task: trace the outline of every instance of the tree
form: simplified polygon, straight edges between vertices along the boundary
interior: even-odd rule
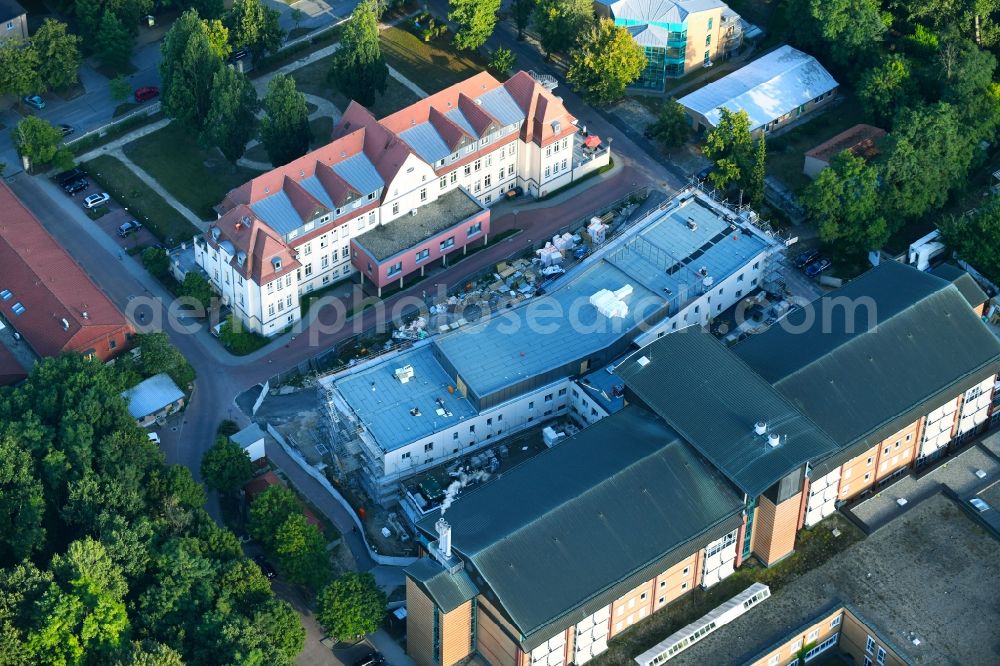
[[[515,23],[518,33],[517,37],[519,41],[524,40],[524,32],[529,24],[537,2],[537,0],[512,0],[511,7]]]
[[[947,216],[938,225],[942,240],[963,259],[994,282],[1000,282],[1000,201],[992,200],[988,204],[968,214],[956,216]]]
[[[17,444],[13,437],[3,436],[0,440],[0,524],[6,526],[0,532],[0,566],[8,566],[23,560],[44,544],[45,531],[42,522],[44,518],[43,488],[34,473],[34,466],[29,452]]]
[[[690,138],[692,131],[691,121],[683,107],[673,98],[672,98],[662,105],[656,121],[647,129],[651,136],[657,140],[667,149],[674,149],[683,145]]]
[[[251,461],[246,451],[226,437],[218,437],[212,447],[204,454],[201,464],[201,473],[208,486],[222,493],[231,493],[239,488],[253,477],[253,470]]]
[[[201,20],[195,11],[189,9],[179,17],[165,36],[161,48],[160,74],[164,109],[168,116],[176,118],[192,131],[201,133],[212,105],[212,89],[216,74],[223,66],[222,58],[219,54],[229,48],[216,42],[222,37],[217,20],[211,24]]]
[[[478,50],[494,32],[498,14],[501,4],[501,0],[449,0],[449,7],[448,20],[457,24],[458,28],[455,33],[454,44],[460,50]]]
[[[317,598],[318,611],[317,618],[320,624],[329,634],[340,640],[354,639],[377,630],[384,616],[387,602],[385,594],[378,587],[373,576],[369,573],[348,572],[325,587]]]
[[[42,83],[39,73],[40,65],[37,51],[32,48],[24,48],[15,40],[0,40],[0,95],[12,95],[17,97],[19,101],[22,96],[37,92],[40,88]]]
[[[231,67],[221,67],[215,75],[211,95],[211,105],[202,135],[203,141],[217,147],[230,162],[235,162],[244,154],[247,142],[256,134],[256,113],[258,106],[256,92],[246,75]]]
[[[166,334],[162,332],[153,332],[137,335],[138,347],[140,354],[140,368],[143,375],[147,377],[164,372],[182,389],[195,380],[195,374],[193,368],[184,357],[170,342]]]
[[[627,30],[614,24],[610,19],[603,18],[581,35],[577,47],[570,52],[570,65],[566,77],[576,90],[581,91],[588,103],[609,104],[622,98],[626,87],[638,78],[647,64],[642,47],[637,44]]]
[[[191,271],[186,274],[184,279],[178,289],[178,295],[182,297],[186,297],[195,301],[206,311],[211,308],[215,299],[215,293],[207,279],[199,273]]]
[[[28,647],[39,657],[44,656],[48,664],[80,664],[86,655],[91,662],[101,662],[100,655],[110,657],[117,649],[128,626],[128,620],[124,600],[127,588],[123,576],[115,568],[103,546],[91,538],[71,543],[65,556],[57,554],[53,559],[52,568],[56,578],[39,602],[38,614],[41,620],[38,628],[28,635]]]
[[[504,77],[508,76],[511,70],[515,67],[516,61],[513,52],[509,49],[501,47],[492,53],[488,68],[499,76]]]
[[[747,177],[746,188],[750,203],[753,208],[759,211],[764,203],[766,168],[766,140],[763,133],[757,138],[757,145],[752,166]]]
[[[330,76],[335,86],[346,96],[366,106],[374,104],[376,93],[383,94],[387,86],[388,69],[380,48],[378,22],[381,9],[375,0],[363,0],[353,11],[350,19],[344,26],[341,38],[341,48],[332,55]]]
[[[284,34],[279,24],[279,12],[268,7],[259,0],[236,0],[226,17],[226,23],[230,31],[231,39],[234,46],[247,48],[255,59],[267,52],[273,52],[280,47]]]
[[[886,138],[883,151],[884,163],[882,170],[884,203],[894,213],[893,220],[898,224],[909,218],[915,218],[944,204],[950,190],[964,179],[972,160],[975,140],[960,121],[958,111],[948,103],[940,102],[931,106],[921,106],[903,111],[892,133]]]
[[[61,145],[62,133],[46,121],[36,116],[25,116],[11,133],[15,147],[21,155],[28,159],[32,167],[53,163],[60,168],[69,168],[73,162],[73,155],[65,146]]]
[[[305,631],[294,609],[287,603],[274,598],[272,594],[263,604],[255,606],[256,611],[253,616],[253,624],[261,630],[287,659],[290,664],[302,650],[305,642]]]
[[[75,19],[74,25],[82,38],[82,44],[89,54],[95,51],[95,41],[100,29],[101,22],[104,11],[104,0],[75,0],[72,8]]]
[[[127,67],[132,54],[134,38],[122,24],[121,20],[110,10],[106,10],[103,15],[94,41],[96,57],[102,66],[113,71],[120,72]]]
[[[79,37],[67,32],[66,24],[50,19],[45,19],[42,25],[31,38],[31,46],[38,53],[40,67],[39,74],[44,85],[51,89],[63,89],[76,82],[81,59],[79,48]]]
[[[891,22],[891,15],[882,11],[880,0],[790,0],[786,10],[786,16],[794,17],[795,41],[802,47],[823,47],[837,65],[844,68],[855,67],[870,60],[881,42]]]
[[[284,486],[272,485],[259,495],[253,502],[250,508],[248,529],[252,537],[260,541],[272,552],[276,533],[289,516],[302,513],[302,508],[297,498],[293,492]]]
[[[298,31],[300,24],[306,17],[305,13],[301,10],[297,8],[292,8],[290,15],[292,20],[294,24],[294,29]]]
[[[587,0],[537,0],[533,15],[533,22],[540,35],[542,46],[548,58],[552,53],[567,51],[575,42],[578,35],[582,33],[593,18],[592,4]]]
[[[822,241],[831,245],[838,254],[852,258],[882,246],[889,237],[889,228],[882,214],[882,199],[879,191],[878,170],[850,152],[846,150],[832,160],[829,167],[822,170],[817,178],[804,190],[801,200],[811,222],[817,227]]]
[[[278,74],[269,81],[267,93],[262,104],[265,114],[260,124],[260,136],[273,166],[281,166],[302,155],[308,150],[311,135],[308,119],[308,111],[304,95],[296,90],[294,79],[284,74]]]
[[[232,51],[232,47],[230,44],[229,31],[222,21],[217,19],[210,20],[202,20],[202,26],[208,40],[210,51],[222,61],[229,57]]]
[[[326,543],[322,534],[314,525],[310,524],[303,513],[299,511],[288,516],[278,529],[273,538],[273,553],[279,568],[285,577],[292,582],[304,585],[313,590],[318,590],[329,581],[331,575],[329,554],[326,549]]]
[[[132,86],[124,76],[118,75],[110,81],[109,87],[112,100],[118,102],[122,102],[128,99],[132,93]]]
[[[706,157],[714,161],[716,168],[709,177],[715,187],[722,189],[734,182],[741,187],[745,186],[754,159],[753,142],[750,131],[750,122],[746,111],[733,112],[722,106],[720,110],[720,117],[716,127],[707,134],[703,151]]]
[[[867,70],[862,76],[858,86],[858,95],[866,112],[878,122],[884,123],[891,120],[900,109],[909,105],[913,94],[913,84],[909,60],[900,54],[891,54],[879,64]]]

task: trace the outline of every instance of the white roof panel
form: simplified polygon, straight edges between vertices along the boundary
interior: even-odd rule
[[[128,403],[129,412],[134,418],[139,419],[156,413],[184,397],[183,393],[166,373],[160,373],[141,382],[137,385],[121,393],[121,395]]]
[[[400,137],[423,159],[432,165],[451,154],[447,145],[430,122],[424,122],[399,133]]]
[[[749,116],[751,129],[756,129],[792,111],[797,107],[837,87],[838,83],[815,58],[790,46],[785,45],[730,74],[697,90],[678,100],[681,105],[703,116],[714,126],[720,117],[719,107],[724,107],[732,111],[745,110]]]
[[[384,181],[375,167],[364,153],[360,153],[330,166],[333,171],[346,181],[360,193],[365,194],[375,192],[384,186]]]
[[[504,126],[522,122],[526,117],[524,112],[506,89],[501,86],[485,93],[477,98],[482,104],[484,109]]]
[[[279,191],[251,205],[251,209],[269,226],[283,236],[300,227],[304,223],[283,189]]]

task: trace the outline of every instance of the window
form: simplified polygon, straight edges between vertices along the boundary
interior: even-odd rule
[[[887,654],[885,650],[880,646],[877,649],[876,659],[876,663],[880,665],[880,666],[884,666]]]
[[[869,465],[869,466],[873,464],[874,458],[872,457],[868,457],[867,460],[867,465]]]
[[[475,431],[475,426],[473,423],[471,426],[470,424],[469,431],[470,433],[474,433]]]
[[[445,189],[447,185],[447,181],[448,182],[446,177],[442,177],[439,182],[439,185],[441,189]]]
[[[270,304],[268,308],[268,315],[272,317],[275,315],[275,306],[274,304]]]
[[[376,192],[372,192],[367,195],[367,200],[370,201],[374,200],[376,196]]]
[[[876,644],[872,636],[868,635],[866,645],[866,652],[873,653],[876,646]]]
[[[278,301],[277,304],[277,308],[279,312],[283,311],[284,309],[284,302],[282,301]]]
[[[464,175],[468,176],[471,175],[471,166],[469,165],[465,165],[464,170]]]
[[[707,26],[707,30],[711,30],[713,26],[713,18],[715,17],[709,17],[708,19]]]
[[[283,281],[279,279],[277,282],[277,287],[278,291],[279,291],[283,290],[284,286]]]
[[[114,350],[117,346],[117,341],[114,339],[110,339],[109,342],[109,349]]]
[[[866,473],[864,477],[864,481],[866,481],[870,480],[871,476],[871,473]]]
[[[809,633],[807,637],[807,640],[811,642],[817,638],[819,634],[819,629],[815,629]]]
[[[400,273],[402,268],[402,262],[398,262],[390,266],[387,272],[387,276],[391,277]]]
[[[658,604],[661,605],[665,603],[665,597],[660,597],[658,600]]]
[[[311,243],[307,243],[304,247],[304,255],[307,256],[311,255],[312,249]]]
[[[420,191],[420,201],[423,202],[427,200],[427,189],[425,188],[421,188]]]
[[[534,407],[534,403],[535,402],[531,401],[528,406],[529,409],[533,409]]]
[[[544,401],[547,402],[551,402],[553,398],[553,394],[546,394],[544,397]]]
[[[558,152],[560,148],[560,146],[558,142],[556,142],[553,147],[554,152]]]
[[[273,282],[269,282],[268,284],[267,282],[267,292],[268,294],[272,294],[274,290],[274,284]]]
[[[558,395],[561,397],[566,395],[567,391],[567,389],[565,388],[563,388],[558,391]]]
[[[324,255],[321,259],[321,268],[324,269],[328,268],[330,259],[329,260],[329,256]]]
[[[313,268],[311,263],[305,266],[305,276],[307,277],[311,276],[313,272]]]
[[[512,163],[510,166],[509,164],[507,171],[507,175],[510,176],[514,174],[514,166]]]
[[[398,215],[399,213],[399,204],[398,202],[394,202],[392,206],[392,214],[394,215]]]
[[[838,615],[831,620],[830,627],[833,628],[838,626],[841,624],[842,616]]]
[[[405,452],[401,454],[401,459],[410,459],[411,455],[411,453],[409,452]]]
[[[710,46],[711,42],[711,34],[707,34],[705,40],[705,46]]]
[[[292,295],[288,295],[286,298],[286,303],[287,307],[291,307],[292,305]]]
[[[551,167],[546,167],[544,175],[546,176],[544,177],[549,177],[551,174]]]
[[[453,440],[457,440],[458,438],[458,434],[457,432],[453,432]]]
[[[429,249],[424,249],[416,253],[415,258],[415,262],[419,263],[428,259],[429,257]]]
[[[794,656],[797,651],[801,648],[802,644],[802,639],[799,639],[790,645],[790,656]]]
[[[768,666],[775,666],[779,663],[780,657],[780,653],[773,655],[768,662]]]
[[[474,186],[474,192],[478,194],[481,190],[481,181],[477,180]]]
[[[685,567],[682,572],[682,575],[689,575],[690,571],[690,569],[689,567]]]
[[[567,168],[567,160],[565,159],[563,159],[561,163],[561,168],[562,170],[566,170]]]
[[[449,180],[451,184],[455,184],[457,181],[457,175],[458,175],[457,171],[452,171],[449,176]]]
[[[474,168],[475,172],[480,170],[482,165],[482,161],[481,159],[477,159],[474,163]]]
[[[804,657],[804,661],[808,662],[809,661],[818,655],[832,647],[837,643],[839,636],[835,634],[825,640],[815,647],[809,650]]]
[[[687,584],[686,582],[681,584],[681,590],[686,590],[688,587],[688,582]]]
[[[482,229],[482,222],[477,222],[476,224],[472,225],[468,228],[467,236],[471,237],[480,233]]]
[[[484,186],[488,188],[491,186],[491,176],[492,175],[488,174],[484,176]]]
[[[434,446],[433,442],[424,445],[424,452],[428,452],[432,451]]]
[[[486,204],[490,204],[492,200],[492,196],[491,194],[487,194],[484,198],[484,203]]]
[[[450,237],[445,240],[440,242],[439,246],[442,251],[446,249],[450,248],[454,246],[454,237]]]

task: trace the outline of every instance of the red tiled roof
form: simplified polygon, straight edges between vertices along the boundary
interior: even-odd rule
[[[0,292],[9,291],[11,295],[7,300],[0,299],[0,311],[40,357],[55,356],[66,351],[89,352],[92,348],[103,361],[113,356],[107,346],[107,337],[115,337],[118,342],[115,353],[125,350],[124,336],[135,331],[120,311],[90,279],[4,183],[0,185],[0,269]],[[25,310],[19,315],[12,310],[19,303]]]
[[[271,470],[247,482],[243,487],[246,494],[247,502],[252,503],[256,498],[260,494],[272,485],[278,485],[285,486],[284,482]]]
[[[867,160],[873,159],[880,153],[876,142],[888,134],[885,130],[866,124],[858,124],[844,131],[806,152],[806,155],[828,163],[833,157],[846,150],[850,151],[854,154]]]
[[[260,285],[265,284],[294,270],[301,266],[288,246],[267,224],[260,220],[248,205],[238,204],[227,212],[209,228],[203,237],[212,247],[218,248],[221,243],[229,240],[236,254],[230,263],[238,273]],[[273,262],[274,257],[280,259],[281,269],[275,270]],[[240,265],[241,252],[246,256],[245,261]],[[217,229],[220,234],[217,240],[212,229]]]

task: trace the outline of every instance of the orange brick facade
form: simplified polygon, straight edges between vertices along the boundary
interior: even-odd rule
[[[911,466],[916,457],[922,432],[924,419],[921,418],[846,463],[842,466],[838,496],[838,500],[848,500],[874,487],[878,482],[886,479],[899,470]]]
[[[797,494],[776,505],[767,498],[762,496],[757,506],[751,538],[751,550],[767,567],[793,552],[800,512],[801,492]]]

